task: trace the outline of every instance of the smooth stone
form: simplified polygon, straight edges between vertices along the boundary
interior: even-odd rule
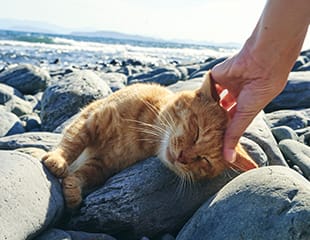
[[[306,56],[300,55],[296,60],[296,61],[291,71],[298,71],[300,68],[301,67],[307,63],[308,61],[309,63],[309,58]]]
[[[25,127],[26,131],[39,131],[41,127],[41,120],[39,116],[37,114],[33,113],[31,114],[29,114],[21,116],[20,119],[21,120],[24,122],[25,122]]]
[[[201,87],[204,80],[204,78],[202,77],[198,78],[190,79],[186,81],[178,81],[178,82],[167,87],[169,89],[173,92],[177,92],[189,90],[193,90],[197,89]]]
[[[203,77],[207,71],[208,71],[214,67],[216,65],[226,60],[228,58],[226,57],[221,57],[213,60],[206,62],[208,63],[201,64],[200,68],[196,71],[191,74],[189,78],[192,79],[192,78],[196,78]]]
[[[89,194],[84,200],[80,210],[70,220],[66,228],[81,231],[104,232],[120,239],[140,239],[143,235],[152,238],[161,233],[169,233],[174,234],[178,232],[185,223],[199,207],[203,203],[220,189],[238,173],[228,170],[219,176],[213,179],[203,181],[195,184],[185,183],[167,168],[161,164],[160,160],[156,158],[149,158],[130,167],[113,176],[101,187],[97,190]]]
[[[88,70],[77,70],[69,74],[65,75],[63,79],[59,80],[58,83],[47,88],[43,94],[41,106],[41,112],[42,130],[47,131],[52,131],[76,113],[87,104],[95,100],[106,97],[112,92],[106,82],[93,72]]]
[[[0,151],[0,207],[0,239],[20,240],[21,239],[32,239],[42,231],[59,220],[63,212],[64,206],[60,183],[45,169],[40,161],[28,155],[13,151]]]
[[[291,239],[310,239],[310,184],[307,180],[290,168],[279,166],[270,166],[252,170],[242,174],[230,182],[225,186],[211,199],[201,206],[201,207],[186,224],[177,236],[177,240],[184,240],[193,239],[197,240],[250,239],[278,240]]]
[[[13,96],[13,98],[5,103],[4,105],[7,110],[13,113],[17,116],[21,116],[26,114],[30,114],[33,112],[33,108],[31,104],[28,102],[18,97]]]
[[[252,122],[248,127],[243,135],[244,136],[252,140],[258,144],[263,150],[264,151],[268,158],[269,165],[277,165],[288,166],[278,146],[276,141],[271,132],[270,128],[267,126],[264,112],[262,111],[256,116]]]
[[[304,176],[310,180],[310,147],[303,144],[294,140],[286,139],[287,140],[282,140],[279,144],[279,146],[284,156],[295,164],[301,169],[304,174]]]
[[[27,132],[29,133],[20,134],[16,134],[11,136],[3,137],[0,138],[0,149],[7,150],[14,150],[20,148],[28,148],[32,147],[42,149],[46,151],[48,151],[55,147],[60,142],[61,138],[61,134],[52,133],[48,132]]]
[[[0,73],[0,83],[4,83],[13,87],[17,89],[24,94],[34,94],[45,89],[47,85],[51,78],[48,71],[36,66],[28,64],[22,64],[10,67],[6,70]]]
[[[294,130],[289,127],[285,126],[278,126],[280,127],[275,127],[271,129],[271,131],[278,143],[282,140],[286,139],[290,139],[298,141],[297,140],[299,139],[298,135],[294,132]]]
[[[23,98],[23,94],[21,93],[16,89],[12,87],[5,84],[0,83],[0,104],[4,104],[10,100],[15,96],[16,97]]]
[[[253,158],[260,167],[269,165],[268,158],[266,154],[260,146],[260,145],[255,142],[252,140],[246,137],[242,136],[239,141],[248,154]]]
[[[294,130],[303,128],[307,127],[310,122],[310,118],[307,115],[307,113],[304,113],[304,110],[280,110],[270,113],[266,114],[266,117],[268,125],[272,128],[280,126],[287,126],[293,129]]]
[[[289,75],[287,84],[283,91],[275,98],[264,108],[265,112],[273,112],[278,110],[287,109],[291,109],[310,108],[310,71],[305,71],[301,72],[293,72]]]
[[[1,121],[0,128],[0,137],[2,137],[17,134],[26,132],[23,125],[19,118],[14,114],[10,112],[6,111],[6,109],[2,108],[0,108],[0,117]]]
[[[125,74],[113,72],[111,73],[102,73],[98,74],[102,80],[103,79],[107,83],[113,92],[114,92],[123,88],[127,85],[127,77]]]
[[[151,71],[146,73],[136,74],[128,77],[128,84],[141,83],[149,83],[151,82],[160,84],[166,86],[173,84],[180,80],[184,80],[185,78],[182,73],[178,68],[174,67],[163,67],[161,68],[157,68]]]
[[[310,62],[308,62],[298,68],[297,71],[310,71]]]
[[[117,240],[114,238],[106,234],[100,233],[91,233],[76,231],[66,231],[59,229],[49,229],[49,230],[45,232],[36,238],[36,240]]]

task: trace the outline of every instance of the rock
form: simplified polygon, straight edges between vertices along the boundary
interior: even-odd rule
[[[13,113],[17,116],[21,116],[27,114],[31,114],[33,110],[33,109],[32,105],[28,102],[18,97],[13,96],[11,100],[7,101],[4,105],[7,110]]]
[[[296,141],[289,139],[285,139],[287,140],[282,140],[279,144],[279,146],[284,156],[295,164],[301,169],[304,174],[304,176],[310,180],[310,147]]]
[[[246,137],[241,136],[240,141],[239,141],[246,151],[256,162],[260,167],[269,165],[268,158],[266,154],[260,146],[260,145],[255,142],[252,140]]]
[[[65,75],[58,83],[47,88],[43,94],[41,106],[41,112],[42,130],[47,131],[53,131],[58,126],[75,114],[80,111],[80,109],[92,101],[108,96],[111,92],[111,90],[105,81],[104,81],[97,75],[93,72],[88,70],[81,71],[77,70],[72,73]]]
[[[21,120],[24,122],[25,122],[25,127],[26,131],[39,131],[41,127],[41,120],[39,116],[37,114],[33,113],[31,114],[29,114],[21,116],[20,119]]]
[[[48,72],[41,68],[28,64],[22,64],[10,67],[6,70],[0,73],[0,83],[4,83],[17,89],[24,94],[34,94],[45,89],[47,85],[50,80],[50,76]]]
[[[288,166],[280,150],[277,145],[276,141],[273,136],[270,129],[267,125],[265,119],[265,115],[262,111],[260,114],[258,114],[246,130],[243,136],[247,137],[247,138],[252,140],[258,144],[263,150],[267,156],[268,157],[268,161],[270,165],[277,165]]]
[[[23,98],[23,94],[18,91],[18,90],[13,88],[13,87],[3,84],[0,83],[0,104],[4,104],[10,100],[14,97],[16,97]]]
[[[282,140],[287,139],[298,140],[298,136],[290,127],[284,126],[278,126],[280,127],[275,127],[271,129],[271,131],[278,143]]]
[[[128,77],[128,84],[130,84],[142,82],[144,83],[151,82],[157,83],[162,85],[167,86],[177,82],[177,81],[185,79],[181,72],[178,68],[174,67],[163,67],[161,68],[157,68],[147,73],[143,73],[134,75]]]
[[[297,71],[310,71],[310,62],[308,62],[298,68]]]
[[[1,121],[0,128],[0,137],[7,136],[15,134],[24,133],[25,131],[25,130],[22,123],[16,115],[12,113],[8,112],[3,108],[0,108],[0,117]]]
[[[90,233],[75,231],[65,231],[58,229],[51,229],[41,234],[38,238],[37,236],[36,240],[117,240],[114,238],[106,234],[96,233]]]
[[[287,109],[291,109],[310,108],[310,71],[305,71],[303,72],[296,72],[290,73],[287,84],[284,90],[264,108],[265,112],[273,112],[278,110]]]
[[[127,85],[127,77],[126,75],[121,73],[117,73],[113,72],[114,73],[104,73],[98,74],[100,77],[102,79],[108,84],[113,92],[119,90]]]
[[[16,134],[11,136],[3,137],[0,138],[0,149],[7,150],[14,150],[20,148],[28,148],[32,147],[42,149],[46,151],[49,151],[59,143],[61,139],[61,135],[60,134],[45,132],[27,132],[29,133],[20,134]]]
[[[100,188],[86,197],[81,208],[77,214],[71,218],[66,228],[81,231],[104,232],[120,239],[140,239],[143,235],[151,238],[169,232],[175,234],[191,216],[196,209],[211,196],[227,183],[236,173],[229,170],[216,178],[193,184],[182,184],[180,179],[173,173],[160,163],[160,160],[156,158],[151,158],[138,163],[126,169],[112,177]]]
[[[207,62],[207,63],[202,64],[200,68],[196,71],[191,74],[189,78],[192,79],[192,78],[196,78],[203,77],[206,72],[211,69],[216,65],[222,62],[228,58],[226,57],[221,57]]]
[[[301,55],[299,56],[298,57],[291,71],[298,71],[300,67],[301,67],[307,63],[308,61],[309,63],[309,58],[306,56]]]
[[[288,168],[280,166],[270,166],[249,171],[234,179],[223,188],[211,199],[202,206],[187,223],[178,235],[176,240],[186,240],[191,239],[200,240],[205,239],[212,240],[235,239],[262,239],[266,240],[301,239],[310,239],[310,185],[307,180],[294,171]]]
[[[270,113],[266,114],[266,117],[268,125],[272,128],[280,126],[286,126],[291,128],[294,130],[303,128],[307,127],[310,122],[310,118],[307,115],[303,110],[280,110]]]
[[[55,223],[60,217],[63,211],[64,207],[63,199],[61,191],[61,187],[57,179],[52,176],[49,172],[44,169],[40,161],[28,155],[12,151],[0,151],[0,207],[0,219],[1,223],[0,228],[0,239],[20,240],[21,239],[30,239],[34,237],[40,232],[45,229],[50,225]]]
[[[178,92],[186,90],[192,90],[200,88],[203,82],[204,78],[203,77],[199,77],[201,78],[190,79],[186,81],[178,81],[178,82],[167,87],[169,89],[174,92]]]

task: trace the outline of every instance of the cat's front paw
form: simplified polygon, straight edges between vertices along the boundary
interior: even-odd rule
[[[56,151],[52,151],[54,152],[49,152],[45,154],[42,158],[42,161],[47,168],[52,172],[52,174],[59,178],[63,178],[67,176],[68,174],[68,165],[66,161],[60,153]]]
[[[63,188],[63,192],[66,203],[66,206],[71,209],[73,209],[78,208],[82,201],[82,193],[80,180],[77,177],[73,176],[69,176],[65,178],[64,177],[62,184]]]

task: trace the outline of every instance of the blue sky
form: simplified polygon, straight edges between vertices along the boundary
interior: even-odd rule
[[[266,1],[267,0],[152,0],[55,0],[51,1],[37,0],[1,0],[1,18],[10,18],[22,20],[33,20],[46,22],[68,28],[88,30],[110,30],[162,38],[167,39],[190,39],[200,41],[229,42],[234,42],[243,43],[251,33],[258,19]],[[307,41],[307,45],[310,49],[309,35]]]

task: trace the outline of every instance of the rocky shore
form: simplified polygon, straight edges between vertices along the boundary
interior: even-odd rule
[[[241,141],[260,168],[242,174],[231,170],[226,172],[214,179],[197,183],[193,185],[182,186],[176,176],[161,164],[156,157],[149,158],[126,169],[112,177],[101,187],[86,196],[80,209],[74,212],[68,212],[65,208],[59,181],[48,172],[40,161],[41,156],[56,145],[60,139],[62,130],[76,115],[82,107],[94,100],[103,98],[127,85],[139,82],[156,82],[174,91],[197,88],[201,84],[204,73],[225,58],[208,59],[204,62],[185,64],[174,62],[164,66],[149,64],[134,59],[116,60],[90,65],[65,67],[58,65],[57,61],[44,67],[27,64],[0,65],[0,239],[76,240],[99,239],[106,240],[121,239],[156,239],[160,240],[217,239],[310,239],[310,50],[302,52],[293,68],[287,85],[281,94],[276,98],[259,114],[246,131]]]

